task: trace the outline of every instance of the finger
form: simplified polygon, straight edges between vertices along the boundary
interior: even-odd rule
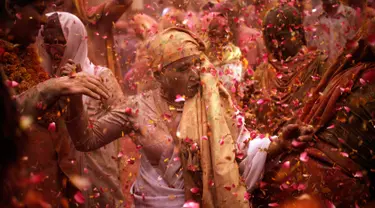
[[[291,125],[287,125],[282,132],[283,134],[284,139],[291,139],[296,138],[298,137],[300,133],[299,126],[298,124],[289,124]]]
[[[100,100],[101,99],[100,95],[85,87],[83,87],[79,89],[73,94],[83,94],[97,100]]]
[[[109,92],[107,88],[105,86],[100,80],[99,78],[93,76],[89,76],[87,77],[89,82],[94,85],[98,87],[99,89],[97,90],[101,90],[102,94],[103,92],[105,96],[102,96],[107,99],[109,98]]]
[[[109,96],[108,96],[107,92],[102,90],[100,86],[93,84],[94,83],[87,82],[84,86],[90,90],[96,93],[97,94],[98,94],[103,98],[108,99]],[[100,82],[99,84],[101,84]]]
[[[69,64],[74,65],[75,63],[72,59],[68,59],[67,62]]]
[[[301,142],[308,142],[313,141],[313,137],[310,135],[304,135],[297,138],[297,140]]]
[[[66,76],[70,75],[71,71],[72,70],[63,70],[61,73],[62,76]]]
[[[301,129],[301,135],[305,135],[312,134],[314,132],[314,128],[311,126],[307,126]]]
[[[76,66],[76,72],[78,73],[83,71],[81,66],[82,65],[78,64]]]

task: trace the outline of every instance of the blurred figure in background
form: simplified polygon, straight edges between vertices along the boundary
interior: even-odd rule
[[[352,39],[356,33],[358,28],[357,21],[356,17],[357,17],[355,10],[348,6],[343,5],[339,0],[322,0],[322,4],[317,7],[313,9],[309,15],[305,17],[304,21],[304,25],[306,32],[307,47],[311,48],[315,48],[325,53],[328,57],[328,62],[333,63],[345,46],[348,40]]]
[[[266,49],[264,45],[263,37],[260,25],[262,24],[260,20],[260,16],[258,15],[254,6],[249,6],[242,11],[242,16],[239,20],[237,44],[240,48],[242,53],[246,59],[250,68],[255,69],[262,61],[262,59],[266,52]]]
[[[292,116],[297,116],[299,111],[304,104],[304,101],[309,92],[318,82],[324,71],[324,59],[318,51],[308,51],[305,45],[306,42],[302,25],[302,16],[296,8],[286,5],[273,8],[269,11],[266,16],[263,23],[263,35],[268,54],[268,61],[258,66],[253,76],[253,85],[251,85],[245,95],[246,96],[242,103],[244,111],[249,113],[246,122],[250,129],[255,129],[263,134],[276,135]]]
[[[48,20],[40,36],[37,43],[44,68],[53,76],[73,76],[79,69],[88,74],[98,76],[103,82],[109,93],[109,98],[102,101],[98,101],[86,96],[83,97],[83,103],[88,112],[91,123],[103,116],[104,112],[112,108],[119,103],[124,97],[121,89],[116,79],[110,69],[103,67],[94,65],[88,58],[88,52],[87,33],[85,27],[78,17],[66,12],[60,12],[58,13],[47,13]],[[83,207],[103,207],[107,206],[114,207],[124,206],[124,196],[121,189],[120,176],[120,162],[121,158],[115,159],[119,154],[120,150],[120,140],[111,143],[102,148],[90,153],[86,153],[78,152],[72,144],[65,126],[69,121],[64,122],[63,117],[56,121],[57,129],[52,135],[56,134],[54,138],[58,159],[59,166],[68,178],[68,185],[72,185],[68,191],[68,197],[76,200],[71,202],[82,204]],[[83,202],[75,199],[78,190],[82,192],[84,198]],[[82,185],[87,179],[91,183]],[[70,162],[74,159],[74,163]]]
[[[23,179],[20,173],[22,171],[19,163],[22,156],[23,151],[22,147],[27,145],[27,139],[25,134],[20,127],[20,117],[15,103],[10,94],[9,89],[6,85],[6,78],[3,72],[0,70],[0,124],[0,136],[1,140],[0,153],[0,176],[1,180],[0,193],[0,207],[13,207],[13,197],[17,196],[20,187],[18,187],[17,182]]]
[[[142,60],[145,54],[145,48],[144,42],[158,32],[158,24],[154,18],[145,14],[135,14],[132,19],[128,22],[121,21],[116,23],[116,28],[119,30],[126,30],[129,35],[127,39],[120,41],[118,47],[125,52],[120,55],[123,57],[128,57],[125,63],[129,70],[126,71],[124,75],[124,82],[126,94],[134,94],[147,88],[147,82],[151,82],[153,79],[148,72],[148,68]],[[129,41],[133,41],[135,42],[130,46],[134,48],[129,51]],[[127,44],[122,45],[124,40]],[[125,54],[126,50],[129,53]]]
[[[124,77],[124,83],[127,90],[128,94],[134,94],[153,88],[155,83],[153,78],[150,73],[149,68],[146,63],[144,59],[146,54],[145,53],[146,47],[145,43],[148,39],[157,34],[158,30],[158,24],[155,19],[147,15],[143,14],[136,14],[131,20],[127,27],[133,32],[135,37],[137,41],[136,45],[136,49],[134,55],[134,61],[129,64],[129,71],[127,71]]]

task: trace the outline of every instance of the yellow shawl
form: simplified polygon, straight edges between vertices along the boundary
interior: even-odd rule
[[[217,78],[208,73],[201,73],[202,88],[200,93],[185,102],[182,116],[175,140],[175,144],[180,152],[184,172],[185,194],[186,200],[194,200],[200,202],[203,208],[224,207],[237,207],[235,208],[249,207],[248,201],[245,197],[246,189],[240,178],[239,168],[235,160],[236,140],[238,136],[238,129],[233,118],[234,110],[228,93],[220,86]],[[204,45],[194,34],[186,30],[178,28],[170,28],[160,33],[151,40],[147,45],[148,51],[148,59],[153,70],[159,70],[171,63],[177,61],[182,58],[193,55],[203,55]],[[203,67],[210,67],[206,57],[206,61]]]

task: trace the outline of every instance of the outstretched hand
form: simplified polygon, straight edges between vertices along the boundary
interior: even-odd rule
[[[312,126],[303,125],[297,124],[290,124],[285,127],[282,131],[282,135],[279,137],[280,141],[279,141],[282,148],[286,149],[290,149],[299,150],[305,148],[308,144],[309,142],[313,141],[313,136],[314,130]]]
[[[62,77],[55,79],[53,84],[51,87],[58,91],[59,95],[63,96],[86,95],[95,99],[99,100],[103,98],[108,100],[109,94],[108,89],[104,85],[100,78],[96,76],[83,72],[81,67],[79,64],[75,64],[73,60],[69,60],[64,66],[60,68],[57,75]]]

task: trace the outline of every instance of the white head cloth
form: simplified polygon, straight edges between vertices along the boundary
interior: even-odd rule
[[[72,59],[76,64],[80,64],[83,71],[92,75],[98,75],[103,68],[104,67],[99,67],[92,64],[88,57],[88,40],[87,32],[84,25],[78,17],[70,13],[64,12],[58,12],[58,16],[61,26],[67,45],[59,67],[61,67],[65,65],[69,59]],[[41,60],[43,66],[47,72],[52,73],[52,64],[50,56],[47,52],[44,46],[44,41],[40,31],[36,43]],[[57,12],[46,13],[46,16],[49,17]]]

